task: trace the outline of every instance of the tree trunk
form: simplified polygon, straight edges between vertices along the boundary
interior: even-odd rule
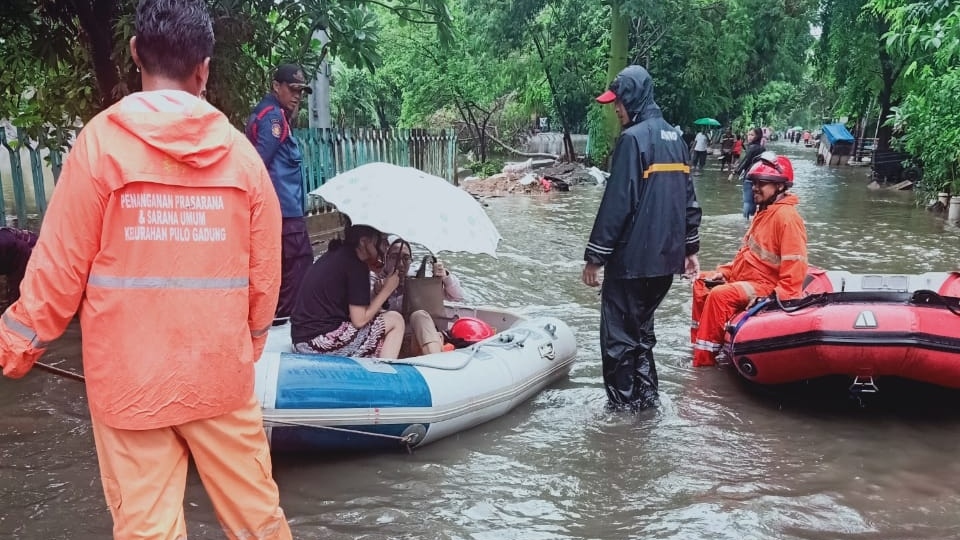
[[[539,38],[535,34],[533,40],[536,46],[550,91],[553,102],[560,120],[562,129],[564,134],[564,152],[561,153],[561,160],[574,161],[576,157],[572,151],[572,141],[568,148],[567,143],[571,127],[560,101],[559,92],[556,86],[547,64],[544,50]]]
[[[381,129],[385,130],[390,128],[390,126],[385,109],[383,102],[378,102],[376,105],[376,112],[380,128]]]
[[[571,131],[567,126],[564,126],[563,139],[563,144],[564,150],[563,154],[567,157],[563,158],[565,161],[574,162],[576,159],[576,153],[572,142]]]
[[[880,125],[878,129],[875,150],[889,150],[892,136],[892,127],[885,124],[890,113],[893,105],[893,88],[899,75],[899,70],[894,65],[894,60],[887,51],[883,37],[889,29],[888,23],[882,17],[877,17],[876,23],[879,51],[882,85],[878,98],[880,109]]]
[[[90,41],[90,56],[100,96],[101,107],[105,108],[119,100],[121,96],[117,95],[115,91],[120,82],[118,69],[113,60],[114,44],[114,30],[118,17],[118,8],[116,0],[92,0],[89,4],[82,2],[77,4],[76,12],[78,22]]]
[[[611,41],[608,59],[607,82],[612,82],[619,72],[627,66],[629,25],[630,19],[622,10],[622,0],[609,0],[611,12]],[[608,148],[612,148],[621,126],[612,105],[604,108],[604,114],[606,131],[603,135],[603,144]]]
[[[477,132],[479,137],[478,141],[479,147],[479,154],[481,162],[487,162],[487,137],[486,128],[489,118],[488,116],[480,126]]]

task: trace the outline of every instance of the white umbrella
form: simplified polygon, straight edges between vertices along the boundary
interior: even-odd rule
[[[335,176],[310,193],[336,206],[339,211],[349,216],[353,224],[366,224],[383,232],[395,234],[410,242],[418,244],[435,253],[443,251],[496,254],[497,245],[501,237],[481,205],[472,195],[442,179],[413,168],[375,162],[358,167]]]

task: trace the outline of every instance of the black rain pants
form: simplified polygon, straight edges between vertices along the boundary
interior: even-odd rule
[[[600,340],[604,386],[611,405],[615,407],[627,406],[637,409],[659,405],[658,381],[653,352],[656,341],[654,330],[654,313],[665,297],[673,281],[673,275],[648,278],[624,279],[605,279],[602,286],[601,303]]]

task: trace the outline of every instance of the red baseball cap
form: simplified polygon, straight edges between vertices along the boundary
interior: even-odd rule
[[[617,96],[612,88],[606,91],[594,99],[599,103],[604,104],[609,104],[613,102],[617,99]]]

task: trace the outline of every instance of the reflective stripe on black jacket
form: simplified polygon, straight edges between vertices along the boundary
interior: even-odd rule
[[[688,150],[677,131],[664,120],[657,109],[653,114],[624,130],[617,141],[612,161],[612,168],[584,256],[585,261],[605,266],[605,276],[609,278],[634,278],[659,276],[683,273],[685,256],[699,252],[699,226],[702,212],[698,204],[688,165]]]

